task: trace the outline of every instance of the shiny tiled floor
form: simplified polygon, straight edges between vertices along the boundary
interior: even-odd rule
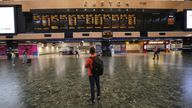
[[[14,68],[9,61],[4,60],[0,60],[0,107],[3,108],[87,108],[91,107],[96,108],[192,108],[192,54],[183,54],[179,52],[167,54],[161,53],[159,61],[152,59],[153,54],[128,54],[123,56],[107,57],[101,58],[104,60],[105,68],[104,74],[101,78],[101,83],[102,99],[94,105],[89,105],[87,101],[89,98],[89,85],[87,72],[84,66],[86,56],[81,56],[79,59],[71,56],[62,56],[56,55],[42,56],[33,60],[31,65],[23,65],[19,60]]]

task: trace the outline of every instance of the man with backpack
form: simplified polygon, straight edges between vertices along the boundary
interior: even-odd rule
[[[86,61],[85,67],[88,68],[88,73],[90,84],[91,98],[90,100],[93,105],[95,102],[95,97],[94,86],[96,82],[97,92],[97,99],[100,100],[100,75],[104,74],[103,73],[103,62],[95,53],[95,48],[93,47],[90,48],[90,53],[91,55]]]

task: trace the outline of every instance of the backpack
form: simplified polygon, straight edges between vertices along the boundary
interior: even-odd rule
[[[97,57],[89,57],[93,60],[92,67],[91,71],[93,75],[99,75],[99,76],[103,74],[104,67],[103,69],[104,65],[103,67],[103,62],[100,58],[96,56]]]

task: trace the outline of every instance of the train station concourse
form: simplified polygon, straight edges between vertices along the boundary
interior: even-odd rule
[[[0,108],[192,108],[192,0],[37,0],[0,0]]]

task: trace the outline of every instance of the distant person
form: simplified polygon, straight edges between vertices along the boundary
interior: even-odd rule
[[[88,68],[88,73],[90,85],[91,97],[92,98],[90,100],[93,105],[95,102],[95,97],[94,86],[96,82],[97,92],[97,99],[100,100],[100,75],[104,74],[103,73],[103,63],[100,58],[96,56],[95,49],[96,48],[92,47],[90,49],[90,54],[91,54],[89,58],[86,61],[85,67]]]
[[[79,52],[76,48],[75,52],[75,56],[77,57],[81,56],[79,54]]]
[[[27,60],[28,48],[26,48],[23,52],[22,56],[23,54],[23,64],[27,64]]]
[[[69,55],[74,55],[74,51],[73,48],[70,48],[69,53]]]
[[[10,46],[7,50],[7,59],[10,60],[11,60],[11,56],[12,48]]]
[[[16,56],[14,51],[12,51],[11,54],[12,65],[15,66],[15,62]]]
[[[160,48],[158,47],[156,47],[152,50],[154,51],[154,55],[153,59],[155,60],[155,59],[157,55],[157,61],[159,58]]]

